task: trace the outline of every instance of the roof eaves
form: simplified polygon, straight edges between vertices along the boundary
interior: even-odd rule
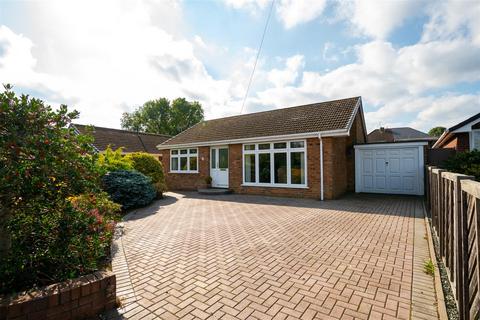
[[[477,113],[477,114],[461,122],[446,130],[446,131],[451,132],[462,127],[467,124],[480,118],[480,113]]]
[[[347,129],[349,132],[353,124],[355,117],[360,107],[361,103],[361,97],[356,97],[357,101],[353,111],[347,124],[347,127],[344,129]]]
[[[173,136],[160,144],[159,144],[155,147],[160,150],[162,150],[158,147],[167,143],[178,136],[185,132],[186,132],[191,129],[195,127],[201,123],[202,123],[206,122],[203,120],[199,122],[190,127],[183,131]]]
[[[444,141],[448,138],[446,137],[451,135],[449,129],[445,130],[432,147],[433,148],[437,148],[441,147],[444,143]]]

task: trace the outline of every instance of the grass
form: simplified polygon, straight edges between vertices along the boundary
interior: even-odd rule
[[[427,260],[429,261],[425,261],[424,266],[424,272],[429,275],[434,276],[435,272],[435,267],[431,259]]]

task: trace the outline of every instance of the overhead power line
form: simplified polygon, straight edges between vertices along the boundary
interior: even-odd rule
[[[276,0],[272,0],[271,3],[269,11],[265,25],[261,39],[261,40],[257,53],[252,72],[250,76],[245,95],[243,100],[241,109],[240,114],[242,114],[244,109],[245,105],[254,75],[259,58],[263,44],[266,33],[269,23],[270,19],[273,9],[275,1]]]

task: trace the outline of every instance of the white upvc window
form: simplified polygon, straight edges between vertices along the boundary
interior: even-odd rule
[[[475,150],[474,149],[480,150],[480,129],[473,129],[471,132],[472,137],[471,140],[471,150]]]
[[[286,141],[243,144],[242,148],[243,150],[242,156],[243,160],[243,185],[252,186],[286,187],[297,188],[307,188],[307,161],[306,140],[296,140],[294,141]]]
[[[181,173],[198,173],[198,148],[189,148],[187,149],[172,149],[170,152],[170,172]]]

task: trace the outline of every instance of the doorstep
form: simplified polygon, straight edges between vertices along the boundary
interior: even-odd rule
[[[199,194],[208,195],[220,195],[231,194],[233,191],[231,189],[225,188],[200,188],[197,190]]]

